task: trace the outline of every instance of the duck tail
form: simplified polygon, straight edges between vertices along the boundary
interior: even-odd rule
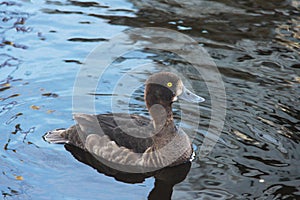
[[[68,142],[68,140],[66,136],[66,131],[67,133],[66,129],[55,129],[55,130],[47,132],[43,137],[45,141],[50,142],[48,143],[64,144]]]

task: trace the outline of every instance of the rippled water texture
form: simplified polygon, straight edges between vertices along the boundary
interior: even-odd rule
[[[150,0],[84,1],[67,0],[55,1],[0,1],[0,83],[0,190],[4,199],[146,199],[153,186],[153,177],[139,184],[126,184],[104,175],[77,160],[61,145],[48,144],[41,138],[46,131],[72,125],[72,99],[73,85],[78,71],[85,61],[86,56],[98,45],[109,41],[112,37],[128,28],[153,26],[175,30],[190,36],[206,49],[217,65],[225,84],[227,104],[227,113],[224,127],[219,141],[209,155],[201,159],[198,153],[185,180],[174,187],[172,199],[300,199],[300,101],[300,59],[299,50],[300,28],[299,1],[293,0],[279,1],[275,0],[263,1],[254,0],[244,1],[225,0],[205,1]],[[101,87],[94,94],[98,113],[109,112],[109,99],[112,93],[112,83],[133,65],[147,63],[158,63],[164,66],[173,66],[177,69],[183,69],[189,64],[167,52],[137,51],[124,55],[116,60],[113,74],[108,74]],[[199,149],[206,134],[211,115],[210,95],[205,88],[205,82],[194,77],[192,72],[185,72],[198,93],[208,100],[201,105],[201,119],[197,136],[193,141],[195,149]],[[140,87],[134,94],[130,111],[146,115],[143,99],[143,91]],[[149,67],[148,71],[132,77],[132,81],[141,85],[148,75],[158,69]],[[180,112],[175,106],[176,113]]]

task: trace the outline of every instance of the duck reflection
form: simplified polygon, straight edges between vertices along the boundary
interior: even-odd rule
[[[118,181],[129,183],[140,183],[144,182],[146,178],[153,177],[155,178],[154,188],[152,190],[149,194],[148,197],[149,200],[167,200],[171,199],[172,194],[174,185],[183,181],[186,177],[191,167],[191,162],[189,161],[179,165],[171,167],[167,167],[153,172],[141,173],[131,173],[119,171],[115,169],[109,167],[104,164],[94,157],[91,153],[73,145],[66,143],[65,146],[66,150],[70,152],[77,160],[94,168],[100,173],[104,174],[107,176],[114,177]]]

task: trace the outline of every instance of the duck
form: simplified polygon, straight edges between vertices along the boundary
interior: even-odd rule
[[[91,114],[77,113],[73,114],[76,124],[66,129],[56,129],[48,132],[43,136],[46,141],[50,143],[64,144],[73,145],[93,155],[107,165],[113,168],[117,168],[121,171],[126,171],[132,173],[137,173],[153,171],[167,167],[179,165],[190,160],[193,154],[192,144],[190,139],[183,129],[175,125],[172,110],[172,104],[179,99],[194,103],[202,103],[205,99],[195,94],[186,88],[179,76],[171,72],[158,72],[149,76],[145,83],[144,98],[145,103],[151,118],[135,114],[121,113]]]

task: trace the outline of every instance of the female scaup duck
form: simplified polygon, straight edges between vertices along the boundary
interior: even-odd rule
[[[177,97],[181,98],[190,102],[197,103],[204,101],[204,99],[194,94],[185,88],[180,78],[175,74],[168,72],[160,72],[150,76],[146,82],[144,96],[147,108],[152,118],[152,120],[142,116],[125,114],[125,113],[92,115],[84,114],[75,114],[74,117],[77,122],[77,124],[67,129],[59,129],[49,132],[44,136],[45,140],[51,143],[67,143],[79,147],[92,154],[103,161],[120,165],[141,167],[156,170],[168,166],[173,166],[189,161],[193,152],[191,142],[188,137],[181,128],[176,127],[173,120],[172,103],[177,100]],[[126,168],[125,170],[134,171]]]

